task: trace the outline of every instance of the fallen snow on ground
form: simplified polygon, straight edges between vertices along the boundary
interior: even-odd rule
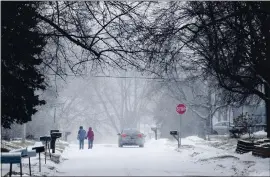
[[[219,140],[209,141],[193,136],[181,139],[181,146],[178,150],[176,140],[161,139],[157,140],[151,139],[147,141],[144,148],[132,147],[126,147],[120,148],[115,144],[94,144],[94,149],[89,149],[79,150],[78,144],[72,144],[63,151],[62,155],[61,162],[57,164],[49,160],[44,165],[44,155],[41,156],[42,172],[39,172],[38,157],[31,158],[32,164],[32,174],[36,176],[270,176],[270,163],[269,159],[263,159],[258,157],[254,157],[251,153],[243,154],[238,154],[234,153],[237,140],[233,139],[227,140]],[[23,170],[24,174],[28,175],[28,163],[27,159],[23,159]],[[57,147],[67,146],[67,142],[58,142],[62,144]],[[8,165],[3,168],[8,171]],[[18,165],[15,171],[19,171]],[[61,154],[60,150],[55,153]]]
[[[38,153],[36,157],[31,157],[31,170],[32,176],[50,176],[54,173],[57,172],[57,164],[54,162],[50,160],[49,154],[47,154],[46,159],[46,165],[45,162],[45,157],[44,153],[41,153],[41,172],[39,172],[39,164]],[[10,150],[20,149],[24,149],[27,148],[31,150],[33,146],[38,146],[42,145],[42,142],[37,142],[29,140],[27,140],[24,144],[20,141],[6,141],[2,140],[1,145],[1,146],[6,148]],[[28,158],[22,158],[22,168],[23,176],[29,176],[29,162]],[[59,146],[68,146],[67,142],[61,141],[56,141],[56,150],[55,154],[60,156],[61,152],[58,149]],[[6,175],[9,171],[10,164],[1,164],[1,176],[2,176]],[[19,172],[20,172],[19,164],[13,164],[12,168],[13,172],[12,176],[20,176]]]
[[[262,159],[251,155],[251,153],[241,155],[235,153],[232,149],[220,148],[221,147],[235,146],[236,141],[232,141],[220,142],[216,141],[212,142],[206,141],[195,136],[185,138],[181,140],[181,148],[177,149],[177,142],[166,139],[162,139],[156,140],[152,139],[147,141],[144,148],[130,147],[119,148],[116,144],[95,144],[93,149],[78,150],[78,145],[70,145],[70,147],[64,151],[62,155],[64,160],[61,164],[57,165],[57,170],[50,174],[56,176],[142,176],[181,176],[185,175],[200,176],[270,176],[269,167],[269,159]]]
[[[266,138],[267,137],[267,133],[264,131],[257,131],[259,132],[255,132],[252,134],[251,135],[247,134],[242,135],[241,138],[247,138],[251,137],[257,139]]]
[[[212,164],[213,169],[208,169],[211,170],[218,171],[222,173],[222,175],[250,176],[266,176],[270,176],[270,160],[252,156],[252,153],[243,154],[239,154],[235,153],[235,149],[237,141],[232,139],[233,140],[223,142],[219,142],[218,148],[214,147],[210,147],[215,143],[218,144],[218,141],[212,142],[206,141],[197,137],[189,137],[184,140],[183,147],[178,150],[179,151],[193,157],[193,160],[197,161],[197,163],[205,163]],[[224,148],[224,147],[228,146],[234,147],[232,152],[232,149]],[[193,147],[185,148],[185,145],[190,145],[194,145]]]
[[[255,132],[254,135],[261,136],[267,136],[267,132],[263,131],[257,131],[259,132]]]

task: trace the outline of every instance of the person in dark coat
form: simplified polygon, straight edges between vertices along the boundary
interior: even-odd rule
[[[88,149],[92,149],[93,147],[94,133],[91,127],[90,126],[87,134],[88,142]]]
[[[83,128],[83,126],[80,126],[80,128],[78,132],[79,147],[79,149],[84,149],[84,141],[86,138],[86,132]]]

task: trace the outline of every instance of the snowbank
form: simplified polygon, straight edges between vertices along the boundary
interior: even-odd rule
[[[190,136],[183,139],[188,140],[194,142],[205,142],[205,140],[201,138],[200,138],[197,136]]]
[[[182,160],[186,162],[191,162],[195,164],[200,164],[204,166],[211,166],[211,169],[208,170],[217,172],[226,176],[270,176],[269,167],[270,162],[269,159],[264,159],[257,157],[253,156],[252,153],[240,154],[235,153],[235,151],[237,140],[234,139],[214,141],[208,141],[203,139],[196,136],[189,136],[191,137],[181,138],[181,146],[178,150],[176,140],[173,141],[168,139],[157,139],[159,140],[152,139],[147,142],[145,147],[153,148],[158,149],[162,149],[168,151],[174,151],[178,152]],[[265,132],[258,132],[255,134],[263,135]]]
[[[145,146],[152,147],[166,147],[164,148],[171,147],[175,147],[175,146],[177,143],[177,141],[175,141],[163,138],[164,139],[157,139],[159,140],[151,139],[147,141],[146,140]]]
[[[251,135],[252,138],[260,139],[261,138],[266,138],[267,137],[267,133],[264,131],[257,131],[259,132],[255,132],[252,134]],[[249,138],[249,134],[245,134],[240,137],[246,139]]]
[[[51,161],[56,158],[60,159],[59,158],[59,155],[60,157],[62,151],[61,151],[57,148],[60,148],[67,147],[69,144],[63,141],[59,142],[56,142],[56,149],[55,154],[52,154],[52,160],[50,160],[49,155],[48,153],[47,156],[47,160],[46,164],[44,163],[45,159],[44,153],[41,154],[41,172],[39,172],[39,166],[38,155],[35,157],[31,157],[32,176],[54,176],[55,172],[57,171],[56,164],[57,160],[53,160],[56,162]],[[4,147],[10,151],[18,149],[23,149],[27,148],[31,151],[33,147],[37,146],[41,146],[44,144],[41,142],[37,141],[37,142],[30,140],[25,141],[25,143],[21,143],[23,142],[17,140],[15,141],[8,141],[2,140],[1,145],[1,147]],[[22,161],[23,172],[23,176],[29,176],[28,158],[23,158]],[[2,164],[1,169],[2,176],[3,176],[9,172],[9,164]],[[13,172],[16,172],[11,176],[19,176],[21,175],[17,174],[20,170],[19,171],[19,166],[13,165]]]
[[[255,136],[259,136],[262,137],[260,136],[266,137],[267,136],[267,132],[263,131],[257,131],[259,132],[255,132],[254,134]]]

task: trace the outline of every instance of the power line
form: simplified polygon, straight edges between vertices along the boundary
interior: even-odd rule
[[[139,77],[135,76],[137,77],[129,76],[116,76],[106,75],[108,76],[104,75],[103,76],[101,75],[93,75],[95,76],[91,76],[89,77],[102,78],[108,78],[123,79],[138,79],[153,80],[167,81],[171,80],[170,81],[181,82],[184,80],[178,80],[175,78],[170,78],[154,77]],[[77,76],[75,75],[66,75],[69,76]],[[53,75],[55,74],[51,74],[49,75]]]
[[[155,80],[164,80],[164,78],[157,78],[143,77],[139,77],[125,76],[90,76],[93,77],[110,78],[119,78],[120,80],[120,78],[124,79],[125,78],[129,78],[134,79],[134,78],[138,79],[142,79]]]
[[[170,78],[154,77],[155,78],[147,77],[140,77],[124,76],[103,76],[97,75],[99,76],[92,76],[90,77],[105,78],[114,78],[123,79],[127,78],[134,79],[139,79],[154,80],[163,80],[161,81],[167,80],[171,80],[181,82],[181,81],[174,78]]]

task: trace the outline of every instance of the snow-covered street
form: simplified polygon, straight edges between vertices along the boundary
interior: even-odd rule
[[[63,154],[63,162],[59,164],[54,175],[63,176],[104,176],[148,176],[152,175],[165,176],[211,176],[252,175],[256,175],[269,176],[269,159],[262,159],[254,157],[250,154],[240,155],[234,153],[227,150],[218,149],[204,144],[204,141],[196,137],[190,137],[186,139],[183,139],[183,147],[176,151],[176,142],[173,142],[166,139],[155,140],[151,140],[147,142],[144,148],[130,147],[119,148],[116,144],[96,144],[92,150],[85,149],[80,151],[75,143],[65,150]]]

